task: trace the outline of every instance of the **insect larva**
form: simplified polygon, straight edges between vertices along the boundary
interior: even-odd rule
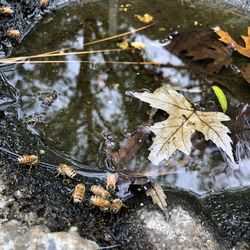
[[[91,186],[91,187],[90,191],[94,194],[101,197],[106,198],[110,198],[110,193],[101,186],[99,185],[95,185]]]
[[[118,179],[118,174],[116,173],[114,174],[108,174],[106,184],[106,189],[110,192],[112,193],[115,192],[117,179]]]
[[[99,207],[100,209],[101,210],[105,212],[107,212],[109,210],[110,206],[110,202],[106,199],[102,197],[98,196],[92,196],[90,200],[90,203],[95,206]]]
[[[9,7],[0,7],[0,13],[5,15],[9,15],[13,14],[14,11]]]
[[[38,163],[38,156],[34,155],[22,155],[24,156],[20,156],[18,159],[18,161],[20,164],[29,165],[34,165]]]
[[[50,0],[40,0],[40,7],[44,7],[47,6],[47,5],[49,1]]]
[[[85,185],[81,183],[79,184],[77,184],[72,194],[74,204],[75,203],[80,203],[84,200],[85,196]]]
[[[18,38],[21,34],[19,30],[13,29],[8,29],[6,33],[8,37],[13,38]]]
[[[71,166],[64,164],[60,164],[58,167],[58,175],[68,176],[70,178],[74,178],[76,176],[76,172]]]
[[[120,210],[123,204],[121,200],[119,199],[114,199],[111,204],[110,208],[110,212],[114,214],[118,213]]]

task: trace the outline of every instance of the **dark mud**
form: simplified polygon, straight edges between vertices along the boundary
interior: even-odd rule
[[[72,180],[56,177],[56,167],[47,168],[40,166],[34,166],[29,172],[29,167],[19,165],[15,156],[1,152],[1,159],[0,164],[1,172],[0,176],[4,186],[1,195],[6,196],[9,200],[0,217],[2,219],[16,219],[31,225],[45,224],[53,231],[66,231],[72,226],[78,226],[81,236],[95,241],[101,246],[120,245],[122,249],[155,249],[152,243],[148,242],[142,225],[136,224],[136,216],[141,204],[150,209],[155,208],[151,203],[150,199],[145,196],[144,186],[131,186],[131,192],[133,196],[125,201],[128,208],[124,208],[118,215],[105,214],[91,207],[89,203],[90,193],[88,192],[83,205],[74,205],[70,199],[70,192],[78,182],[84,182],[89,191],[91,185],[102,183],[102,178],[98,179],[94,177],[90,178],[79,176]],[[220,243],[225,247],[235,246],[240,242],[250,243],[250,195],[249,191],[237,191],[237,196],[232,192],[225,192],[200,199],[189,193],[165,187],[170,207],[182,205],[192,214],[202,219],[207,227],[213,232]],[[0,83],[0,132],[1,146],[15,153],[22,154],[38,154],[42,161],[49,162],[56,165],[66,160],[57,153],[46,148],[37,135],[28,130],[26,124],[21,123],[18,103],[19,97],[15,89],[10,86],[2,73],[2,79]],[[6,1],[15,11],[14,15],[1,19],[0,30],[4,34],[9,27],[17,27],[23,35],[17,40],[11,40],[2,35],[1,46],[2,56],[10,55],[13,45],[21,40],[35,23],[45,12],[55,10],[64,5],[66,1],[58,1],[54,0],[42,11],[38,5],[38,1]]]
[[[43,16],[47,13],[52,13],[56,10],[70,3],[77,2],[77,0],[49,0],[47,6],[41,7],[38,0],[23,0],[17,1],[13,0],[9,1],[8,0],[4,0],[0,2],[0,7],[10,7],[13,11],[12,15],[7,15],[1,14],[0,19],[0,57],[9,56],[11,53],[14,45],[21,42],[22,40],[35,24],[37,22],[42,19]],[[17,38],[9,38],[6,33],[8,29],[16,29],[20,31],[21,35]]]

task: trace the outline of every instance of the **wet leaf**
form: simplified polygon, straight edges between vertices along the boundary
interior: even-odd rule
[[[130,42],[131,46],[137,49],[144,49],[146,47],[144,43],[140,42],[131,42],[131,44]]]
[[[117,43],[117,46],[122,49],[126,49],[130,46],[129,45],[128,39],[125,40],[119,43]]]
[[[119,168],[122,169],[126,164],[126,163],[132,159],[137,151],[142,147],[150,132],[149,127],[148,129],[148,124],[144,124],[133,134],[125,139],[121,144],[120,142],[119,148],[114,150],[111,148],[107,147],[106,149],[106,153],[108,162],[118,170]]]
[[[189,32],[185,32],[175,35],[172,40],[171,43],[166,46],[169,51],[178,56],[180,56],[183,54],[190,58],[193,61],[204,61],[207,71],[211,73],[216,73],[220,71],[224,67],[228,67],[232,63],[231,52],[230,48],[222,45],[214,36],[213,32],[209,29],[199,29]],[[210,62],[212,58],[213,62]]]
[[[147,14],[142,15],[144,16],[139,15],[135,15],[138,19],[139,21],[144,23],[147,24],[153,21],[153,16],[150,15],[146,13]]]
[[[216,95],[222,109],[224,113],[226,112],[227,108],[227,99],[223,91],[220,87],[214,85],[213,87],[212,85],[212,88],[215,94]]]
[[[228,33],[222,30],[221,29],[219,26],[216,26],[214,29],[214,30],[220,38],[219,39],[219,40],[233,48],[242,55],[247,57],[250,58],[250,27],[248,27],[248,34],[247,36],[243,36],[243,34],[241,37],[243,40],[245,44],[245,47],[243,47],[236,42]]]
[[[161,186],[157,183],[150,182],[150,184],[151,188],[146,192],[147,196],[149,196],[151,197],[154,204],[157,204],[167,217],[167,214],[168,216],[167,209],[166,196]]]
[[[132,93],[132,95],[145,102],[149,103],[151,107],[157,108],[166,111],[169,115],[168,119],[164,121],[155,123],[150,129],[156,136],[153,143],[150,148],[149,160],[158,165],[163,159],[168,160],[171,155],[177,150],[179,150],[186,154],[191,154],[191,143],[190,139],[192,134],[196,131],[200,132],[204,135],[206,140],[211,140],[227,154],[232,161],[234,161],[231,144],[231,139],[228,134],[230,130],[220,122],[224,121],[228,121],[231,119],[221,112],[206,112],[196,111],[191,103],[187,101],[183,95],[173,90],[167,90],[164,88],[159,88],[153,93],[146,92],[142,93]]]
[[[243,77],[250,85],[250,64],[248,64],[242,68],[240,69],[242,70],[240,70]]]

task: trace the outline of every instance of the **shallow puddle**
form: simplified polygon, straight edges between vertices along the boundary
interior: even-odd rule
[[[167,50],[165,46],[174,34],[199,28],[219,25],[236,37],[246,33],[249,20],[240,17],[228,12],[224,12],[188,1],[123,1],[109,0],[77,5],[65,8],[52,15],[47,16],[42,22],[37,24],[20,45],[16,47],[12,56],[32,55],[67,48],[72,48],[78,50],[108,50],[104,52],[91,53],[82,56],[72,55],[53,59],[67,61],[63,63],[44,64],[38,63],[17,65],[15,69],[7,70],[7,77],[20,94],[20,120],[26,123],[29,130],[38,135],[47,147],[62,154],[68,159],[75,160],[86,165],[99,165],[106,168],[101,147],[105,137],[110,134],[115,140],[121,141],[124,135],[135,130],[142,124],[148,121],[150,109],[148,105],[126,95],[125,91],[136,90],[145,90],[153,91],[162,84],[199,91],[194,93],[188,92],[184,93],[189,100],[193,102],[205,103],[205,107],[210,105],[216,107],[216,111],[220,110],[216,98],[211,89],[211,81],[191,72],[185,62]],[[242,149],[238,154],[239,162],[235,164],[227,163],[221,152],[211,143],[205,143],[201,136],[195,136],[192,156],[186,156],[181,153],[175,154],[168,163],[172,167],[168,175],[159,176],[158,169],[163,170],[165,163],[158,167],[147,161],[149,141],[145,146],[123,170],[129,171],[132,176],[144,172],[151,172],[152,178],[158,180],[165,185],[184,189],[199,195],[226,190],[238,190],[250,185],[250,161],[247,152],[249,148],[247,140],[239,143],[237,150]],[[155,24],[148,28],[125,37],[132,41],[143,42],[146,46],[145,50],[108,51],[116,48],[121,38],[86,46],[88,42],[108,37],[142,27],[143,25],[134,15],[148,13],[154,17]],[[244,110],[249,96],[249,89],[243,79],[236,79],[229,75],[228,79],[234,83],[224,90],[229,102],[229,109],[233,110],[241,103]],[[143,61],[155,61],[172,66],[141,65],[135,63]],[[136,62],[133,64],[123,64],[117,62]],[[80,63],[79,60],[92,61],[88,63]]]

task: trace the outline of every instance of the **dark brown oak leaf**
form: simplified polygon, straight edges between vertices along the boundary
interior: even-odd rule
[[[200,29],[189,32],[183,32],[178,34],[174,36],[170,44],[167,45],[166,48],[175,55],[180,56],[183,54],[191,58],[192,61],[198,61],[205,60],[203,61],[209,60],[205,63],[206,65],[206,69],[211,73],[216,73],[220,71],[224,67],[228,67],[232,62],[231,53],[232,53],[231,49],[225,46],[216,39],[212,30],[210,29]]]

